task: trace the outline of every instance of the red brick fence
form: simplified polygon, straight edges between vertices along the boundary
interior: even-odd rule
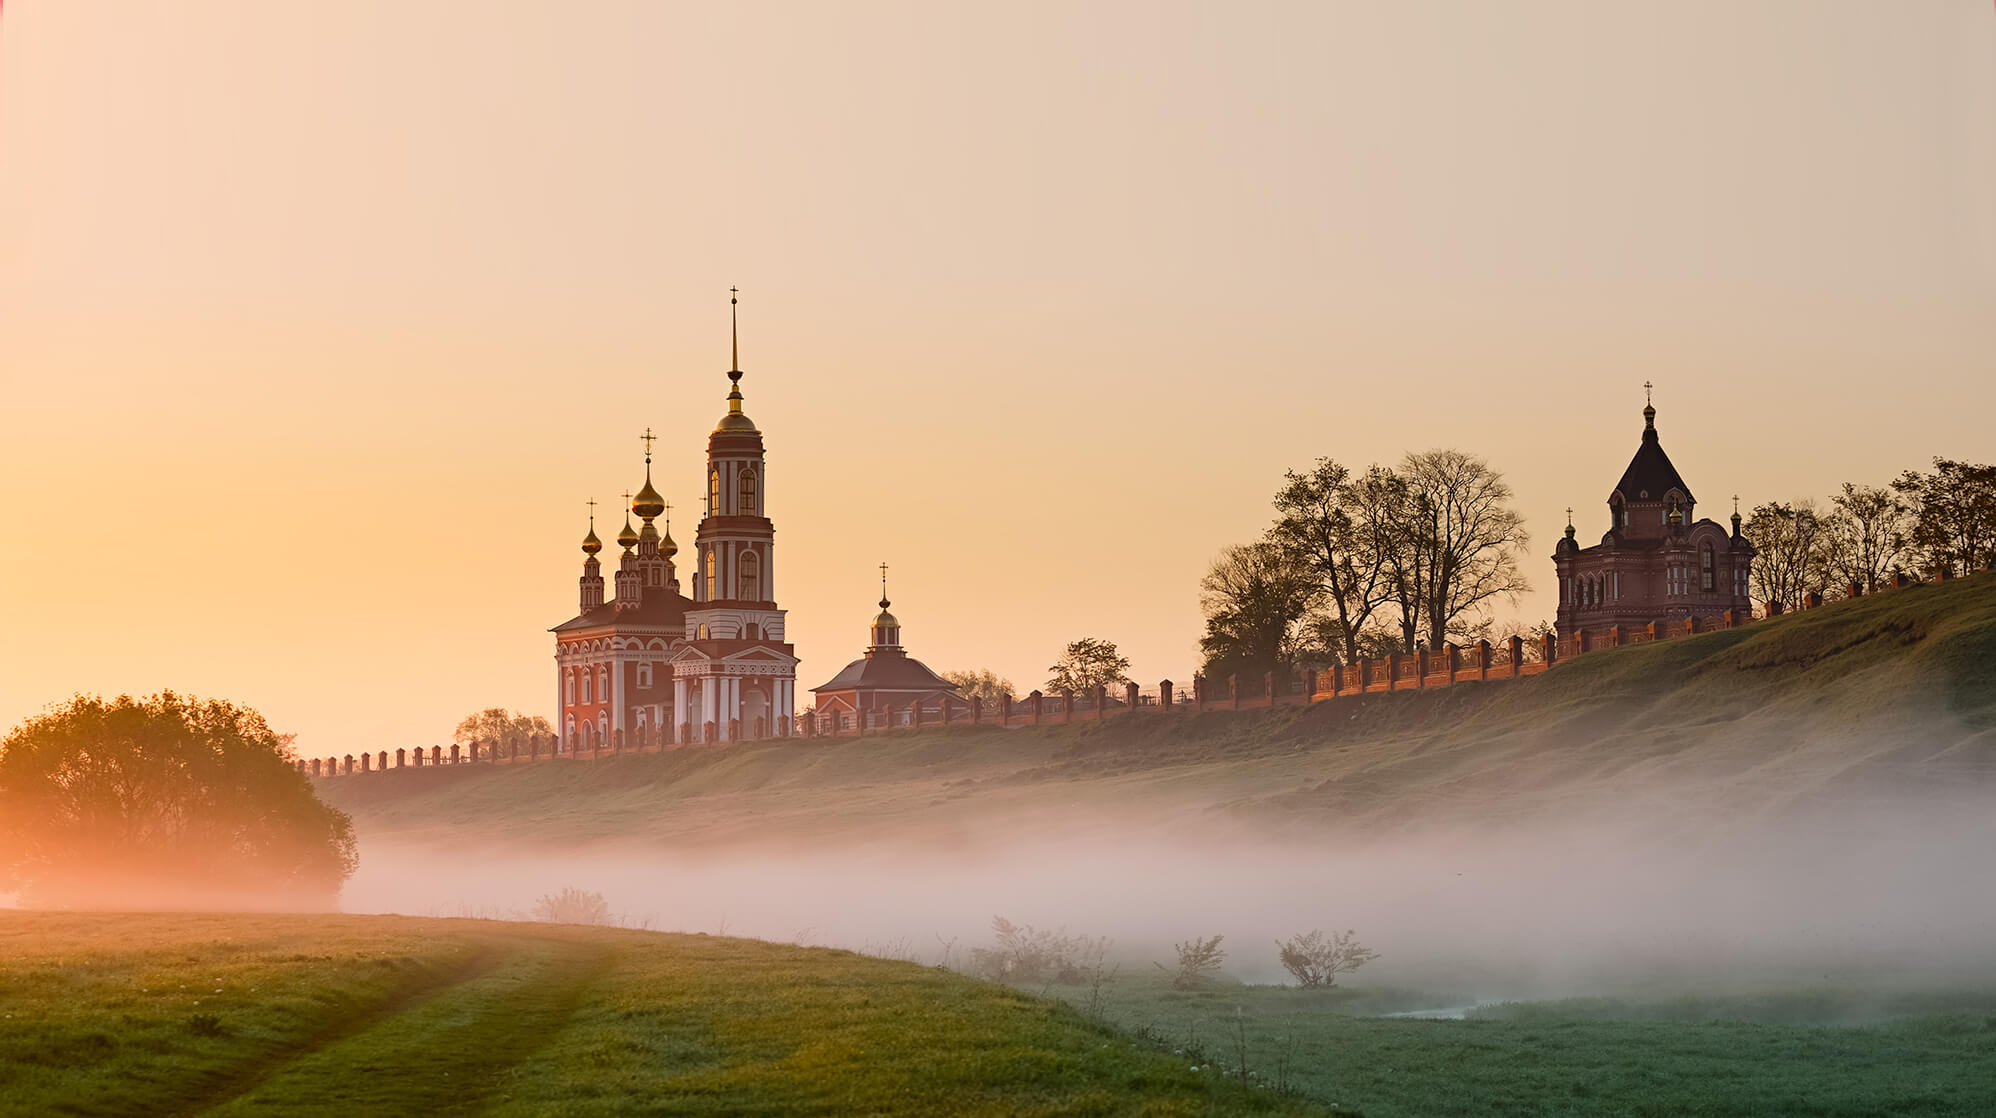
[[[1005,695],[992,705],[973,697],[966,712],[933,698],[899,707],[821,717],[813,711],[797,719],[798,737],[846,737],[883,732],[964,726],[1023,727],[1103,720],[1135,713],[1174,714],[1308,704],[1367,694],[1437,689],[1465,682],[1504,680],[1543,673],[1563,660],[1599,650],[1745,626],[1754,619],[1730,611],[1722,617],[1588,630],[1559,641],[1549,634],[1536,643],[1514,636],[1498,645],[1486,640],[1463,646],[1446,643],[1439,652],[1424,648],[1312,672],[1266,673],[1259,679],[1208,680],[1195,674],[1188,689],[1168,680],[1149,690],[1131,682],[1113,690],[1099,685],[1090,692],[1049,695],[1036,690],[1020,700]],[[598,748],[561,752],[555,735],[539,735],[503,745],[489,741],[296,761],[299,771],[316,777],[471,764],[514,764],[556,759],[590,760],[629,753],[654,753],[698,746],[674,744],[640,731],[630,742],[619,730]],[[767,740],[766,727],[735,725],[734,740]],[[1804,601],[1805,610],[1825,605],[1824,595],[1811,592]],[[1899,574],[1886,589],[1910,586],[1915,580]],[[1853,583],[1847,596],[1860,597],[1863,590]]]

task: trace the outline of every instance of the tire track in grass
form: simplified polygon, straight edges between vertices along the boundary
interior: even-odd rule
[[[240,1093],[301,1056],[336,1043],[436,997],[459,984],[473,980],[500,965],[504,954],[494,942],[479,943],[463,959],[399,988],[384,999],[334,1021],[297,1042],[243,1066],[232,1068],[218,1079],[211,1079],[197,1088],[183,1092],[174,1104],[151,1112],[169,1118],[198,1114]]]
[[[365,1114],[472,1114],[505,1089],[507,1073],[564,1029],[588,986],[608,965],[609,948],[560,938],[523,936],[495,966],[325,1045],[299,1055],[200,1112],[218,1118],[255,1114],[347,1116]]]

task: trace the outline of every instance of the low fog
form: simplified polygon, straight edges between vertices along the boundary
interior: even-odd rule
[[[1996,893],[1986,886],[1996,827],[1982,799],[1963,795],[1946,802],[1843,804],[1779,822],[1688,819],[1682,810],[1496,828],[1407,825],[1391,834],[1259,839],[1222,822],[1121,828],[1097,810],[1059,839],[1009,832],[996,820],[975,841],[918,834],[845,847],[772,835],[753,848],[680,850],[657,845],[516,851],[401,846],[362,839],[363,866],[342,897],[346,911],[524,919],[538,897],[570,885],[603,893],[622,924],[830,946],[936,963],[951,939],[959,951],[990,944],[992,917],[1112,940],[1125,968],[1170,959],[1172,942],[1217,933],[1227,937],[1227,973],[1249,982],[1285,981],[1272,942],[1311,928],[1353,928],[1382,958],[1347,983],[1402,986],[1465,1000],[1764,989],[1939,987],[1996,980]],[[1063,833],[1041,817],[1032,834]]]

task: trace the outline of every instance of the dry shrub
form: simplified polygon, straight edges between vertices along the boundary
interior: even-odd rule
[[[1354,931],[1334,932],[1328,936],[1318,929],[1277,944],[1281,964],[1304,988],[1329,988],[1335,986],[1337,974],[1353,972],[1366,963],[1378,957],[1377,953],[1361,945],[1356,939]]]

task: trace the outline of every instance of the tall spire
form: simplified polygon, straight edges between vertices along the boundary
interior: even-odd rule
[[[739,380],[738,314],[736,308],[738,304],[738,287],[731,286],[730,290],[731,296],[730,302],[731,310],[731,367],[732,379]]]
[[[1653,399],[1652,394],[1653,384],[1646,380],[1643,386],[1645,389],[1646,403],[1643,413],[1645,420],[1645,438],[1650,438],[1654,436],[1656,410],[1653,405]]]
[[[753,423],[743,412],[743,397],[738,383],[744,375],[739,366],[738,288],[730,287],[731,348],[731,367],[727,374],[732,386],[728,396],[729,409],[715,429],[715,434],[732,433],[747,435],[759,434]]]

